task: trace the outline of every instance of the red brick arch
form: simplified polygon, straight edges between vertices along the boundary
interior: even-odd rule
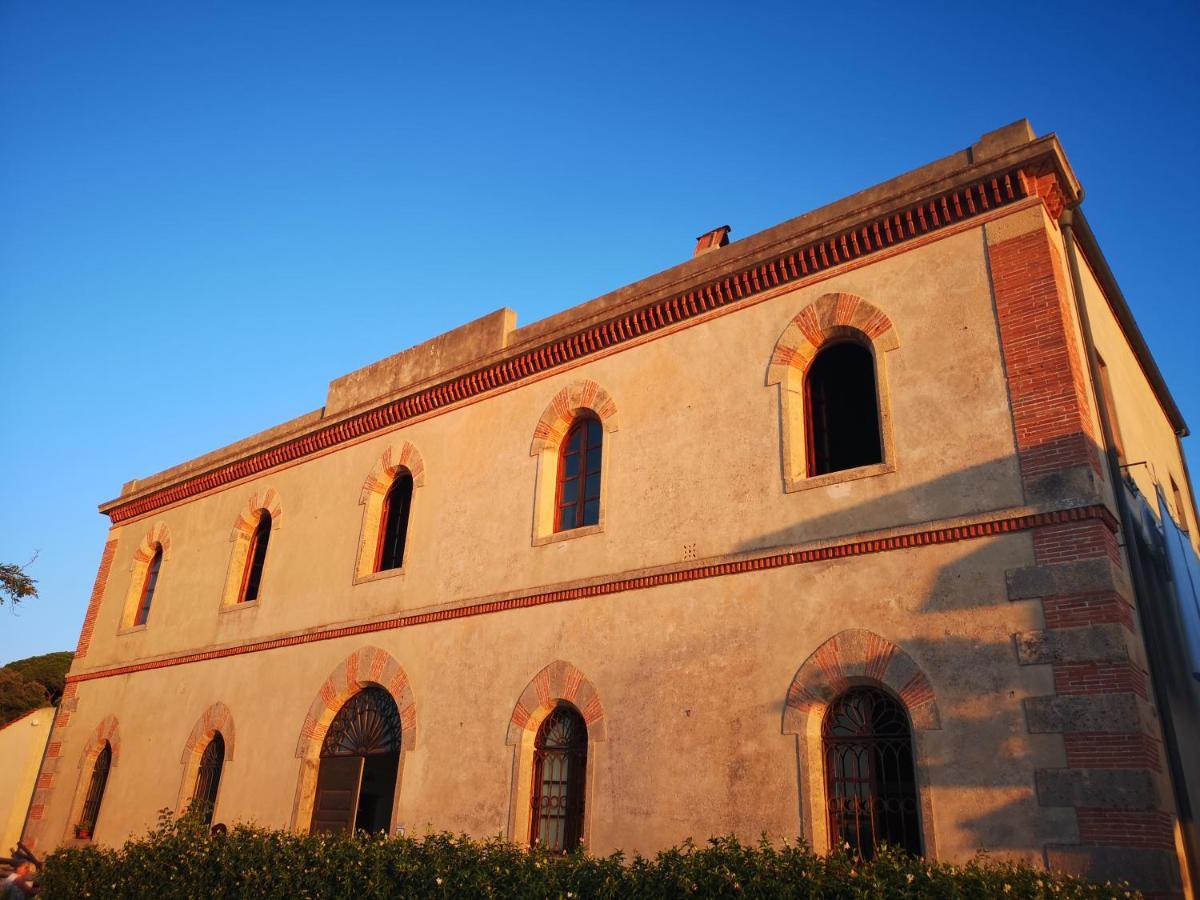
[[[367,504],[372,494],[382,495],[386,493],[401,468],[407,469],[412,477],[414,487],[422,487],[425,482],[425,466],[422,456],[414,445],[407,441],[387,447],[373,466],[364,483],[360,497],[360,504]]]
[[[195,757],[199,757],[217,732],[221,734],[224,744],[224,761],[231,761],[234,755],[235,732],[232,714],[225,704],[219,701],[209,706],[195,724],[189,735],[182,752],[181,763],[187,764]]]
[[[793,379],[802,376],[822,346],[838,338],[855,337],[866,340],[878,351],[893,350],[899,345],[897,332],[887,315],[868,301],[850,293],[832,293],[823,295],[799,311],[788,324],[775,345],[768,370],[767,385],[780,384],[789,389],[800,390]]]
[[[153,558],[158,546],[162,546],[164,562],[169,560],[171,544],[170,532],[165,522],[156,523],[148,529],[134,554],[132,565],[135,569],[140,565],[148,565]]]
[[[254,492],[247,499],[235,523],[230,536],[231,541],[248,540],[252,537],[259,521],[261,511],[265,510],[270,514],[272,530],[280,526],[282,515],[282,504],[278,493],[272,486]]]
[[[615,402],[606,390],[592,380],[581,380],[564,387],[556,393],[536,424],[529,454],[535,456],[548,449],[556,449],[560,445],[580,411],[587,410],[595,414],[600,420],[606,432],[615,432],[617,428],[617,408]]]
[[[90,765],[101,752],[106,741],[111,746],[111,765],[114,767],[118,765],[120,757],[121,743],[118,720],[110,714],[104,718],[96,727],[91,735],[80,757],[78,765],[83,770],[86,766],[90,772]]]
[[[607,737],[607,722],[603,706],[593,685],[580,670],[568,662],[556,660],[538,672],[522,692],[510,718],[506,741],[510,745],[519,744],[524,732],[535,731],[548,713],[561,699],[570,702],[579,709],[587,726],[589,741],[604,741]]]
[[[303,759],[314,759],[319,756],[322,741],[335,715],[348,700],[364,688],[373,685],[384,687],[392,697],[400,714],[402,730],[402,752],[414,749],[416,740],[416,708],[408,678],[400,664],[388,653],[380,648],[368,646],[356,651],[334,669],[322,685],[305,718],[297,745],[296,756]]]

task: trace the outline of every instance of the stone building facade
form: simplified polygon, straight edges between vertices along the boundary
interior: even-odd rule
[[[24,840],[39,850],[83,840],[117,843],[151,825],[158,810],[207,799],[216,819],[290,828],[365,826],[417,833],[432,828],[641,853],[709,834],[803,836],[817,848],[890,839],[937,859],[964,860],[980,849],[1174,892],[1184,888],[1189,824],[1177,757],[1187,726],[1167,742],[1122,522],[1121,491],[1164,492],[1167,511],[1193,538],[1200,530],[1179,439],[1187,430],[1078,209],[1083,192],[1055,136],[1037,138],[1023,121],[987,135],[967,150],[738,242],[711,231],[686,263],[524,328],[507,308],[331,383],[324,408],[183,465],[131,483],[101,509],[113,522],[27,823]]]

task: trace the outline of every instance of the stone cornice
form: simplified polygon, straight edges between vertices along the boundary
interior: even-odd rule
[[[1000,155],[987,164],[971,165],[918,187],[954,185],[912,203],[915,188],[899,194],[911,201],[847,226],[847,216],[832,217],[830,230],[814,238],[812,227],[800,227],[806,217],[796,220],[798,237],[791,245],[774,228],[706,255],[709,260],[727,253],[730,265],[702,270],[691,286],[636,306],[636,301],[621,303],[622,312],[553,336],[536,346],[521,343],[478,368],[427,385],[373,407],[330,421],[305,419],[303,432],[192,474],[120,497],[99,507],[116,525],[276,468],[503,389],[658,332],[673,329],[721,308],[733,307],[767,291],[801,283],[836,267],[885,252],[1037,195],[1055,215],[1079,195],[1054,138],[1044,138]],[[732,253],[743,243],[760,248],[757,253]],[[878,211],[879,202],[864,202],[863,211]],[[872,199],[889,186],[866,193]]]
[[[1103,503],[1058,509],[1008,509],[966,519],[938,522],[790,548],[776,548],[701,561],[695,565],[678,565],[622,573],[585,582],[545,586],[535,590],[476,598],[462,603],[375,620],[329,626],[250,642],[155,658],[70,674],[66,680],[70,684],[324,641],[477,616],[713,578],[919,547],[955,543],[1078,521],[1095,520],[1115,534],[1119,524]]]

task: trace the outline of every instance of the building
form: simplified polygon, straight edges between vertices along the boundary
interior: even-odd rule
[[[705,234],[688,262],[522,329],[510,309],[500,311],[332,382],[323,408],[165,472],[130,482],[101,509],[113,522],[26,828],[26,842],[40,849],[83,839],[116,844],[196,797],[215,806],[215,818],[289,828],[441,829],[641,853],[711,834],[803,836],[820,850],[843,840],[867,852],[883,838],[940,859],[964,860],[980,849],[1166,891],[1181,890],[1193,830],[1196,688],[1178,665],[1178,636],[1139,607],[1154,575],[1129,533],[1142,505],[1186,531],[1193,556],[1200,529],[1179,438],[1188,432],[1079,208],[1082,191],[1057,139],[1018,123],[986,135],[967,150],[733,244],[725,227]]]
[[[0,727],[0,758],[6,762],[0,769],[0,856],[7,856],[15,849],[20,838],[55,712],[54,708],[48,706],[30,712]]]

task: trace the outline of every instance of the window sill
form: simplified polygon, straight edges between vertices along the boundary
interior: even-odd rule
[[[130,626],[119,629],[118,636],[126,635],[144,631],[147,629],[147,624]]]
[[[604,529],[603,521],[594,525],[585,526],[540,536],[534,538],[532,544],[536,547],[587,536],[602,533]]]
[[[256,600],[239,602],[234,604],[223,604],[218,611],[223,614],[258,608],[262,601],[261,598]]]
[[[809,478],[800,477],[788,478],[785,484],[785,493],[791,493],[825,487],[842,483],[891,473],[895,471],[895,463],[879,463],[830,473]]]
[[[406,569],[405,565],[398,568],[389,569],[360,576],[356,575],[352,580],[352,584],[358,584],[372,582],[405,575]]]

